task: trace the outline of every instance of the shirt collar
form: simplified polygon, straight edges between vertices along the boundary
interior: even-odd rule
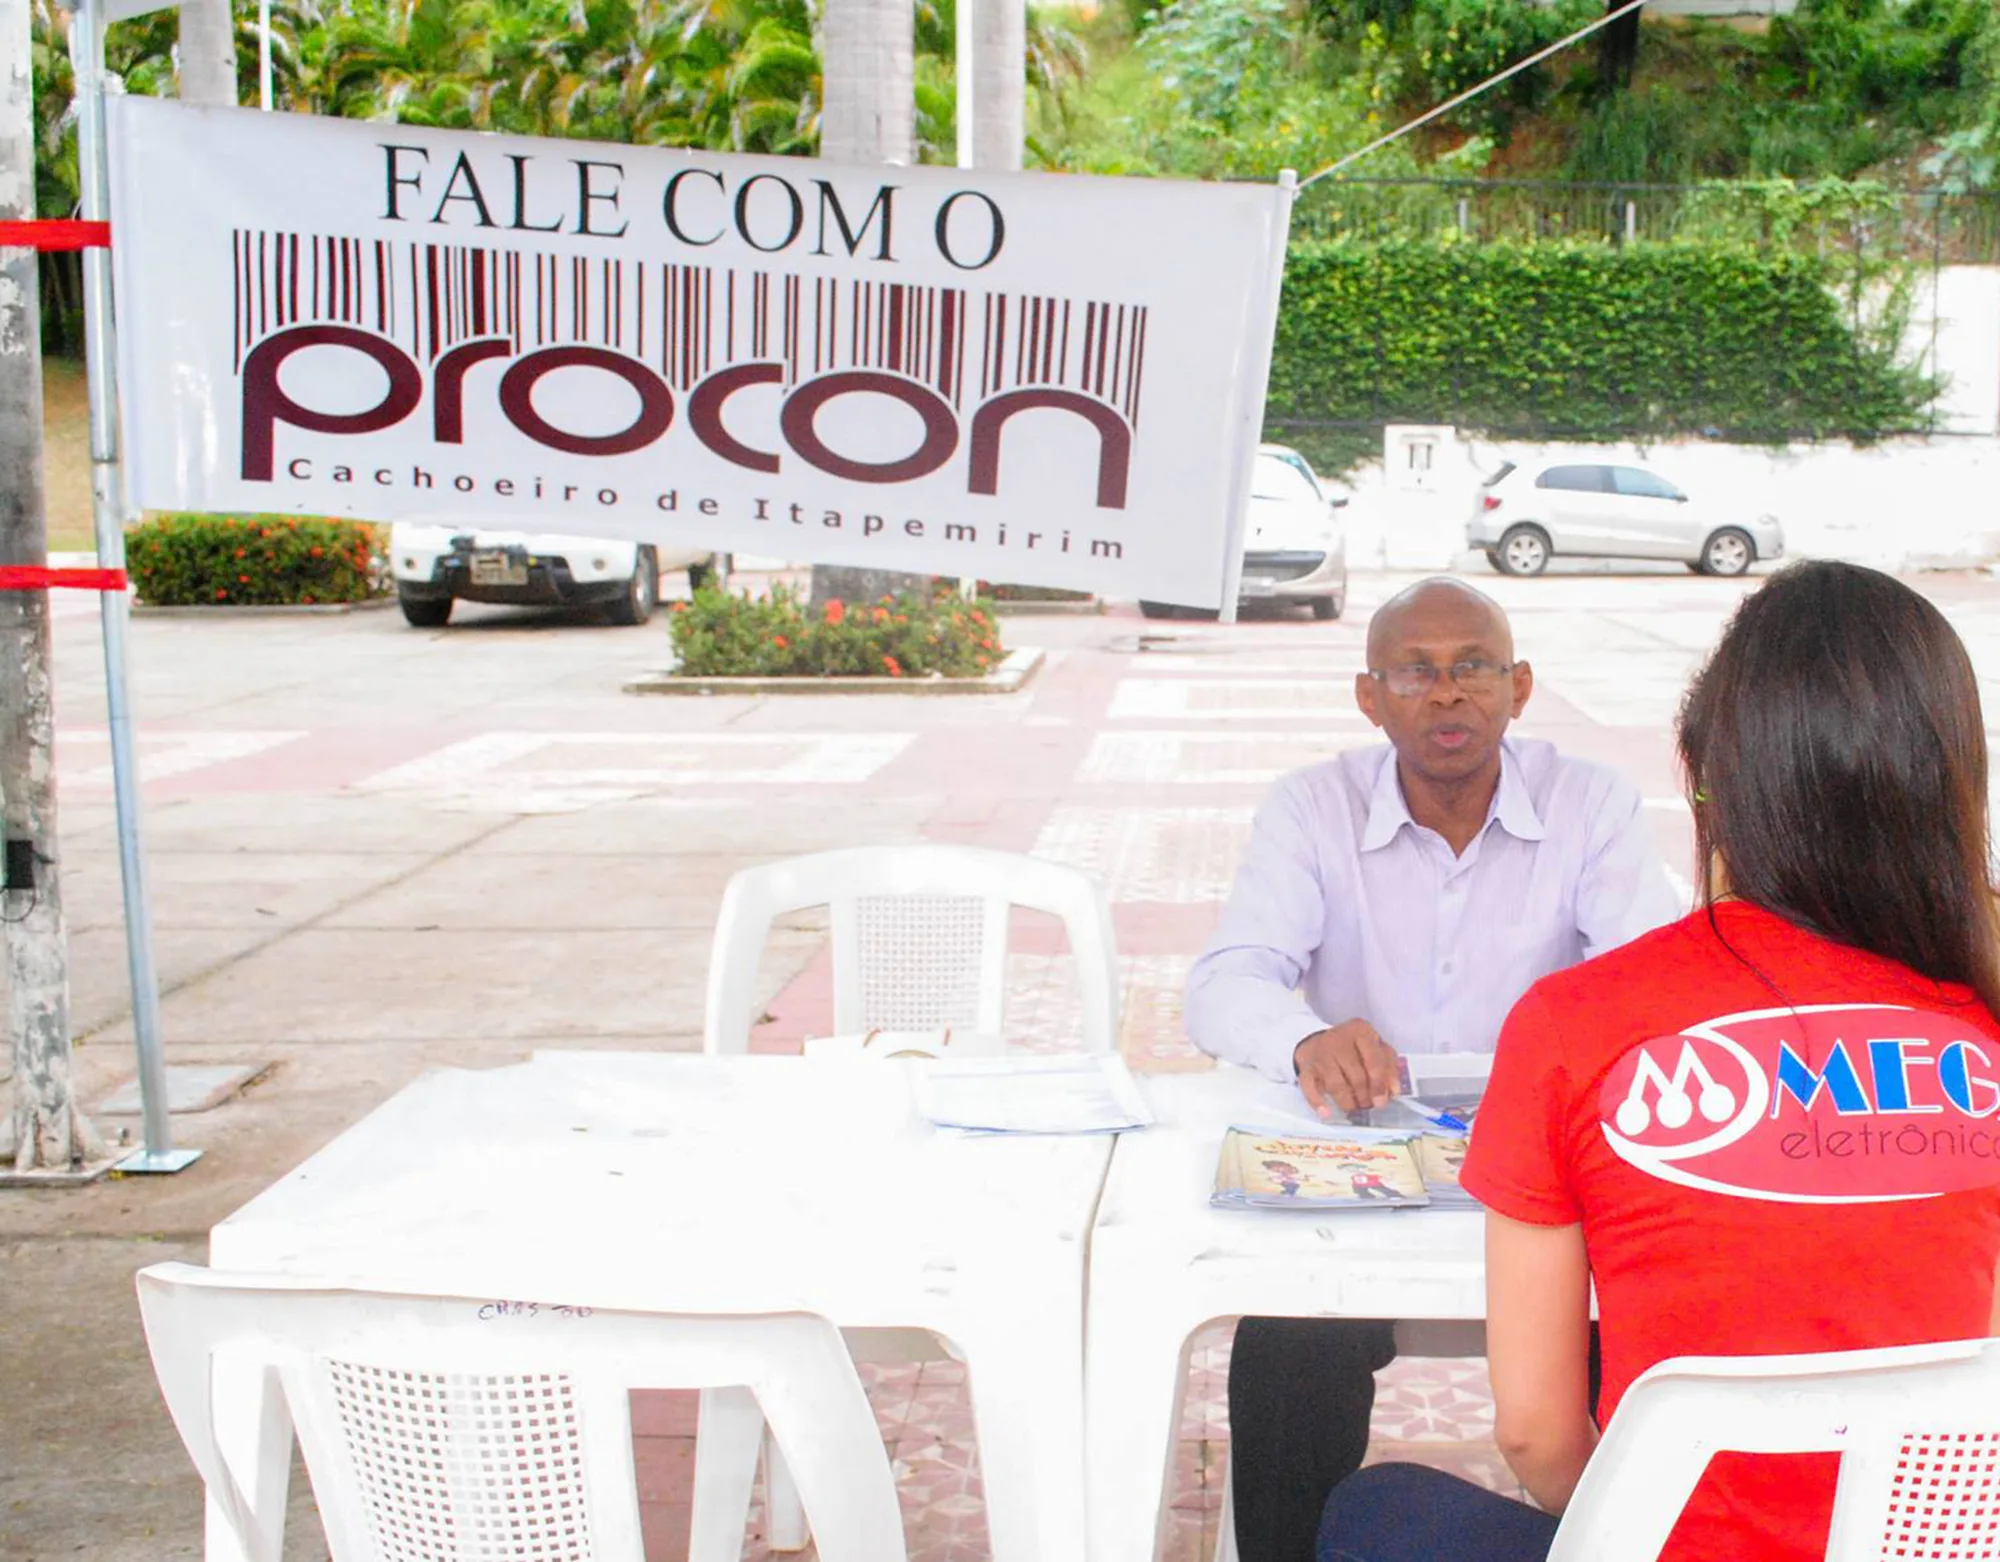
[[[1545,839],[1547,831],[1523,780],[1510,742],[1502,741],[1500,779],[1486,819],[1489,825],[1495,821],[1519,840],[1535,842]],[[1388,748],[1372,791],[1359,850],[1369,852],[1389,845],[1406,825],[1415,826],[1401,788],[1394,749]]]

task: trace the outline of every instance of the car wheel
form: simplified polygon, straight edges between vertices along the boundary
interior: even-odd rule
[[[733,555],[726,553],[712,554],[706,561],[688,566],[687,574],[691,592],[710,587],[725,589],[730,575],[733,571]]]
[[[410,626],[418,628],[441,628],[448,623],[454,604],[453,597],[417,597],[399,588],[398,601],[402,614]]]
[[[1734,528],[1725,528],[1712,535],[1703,546],[1701,561],[1701,571],[1714,576],[1738,576],[1744,573],[1756,559],[1755,545],[1747,534]]]
[[[1310,606],[1313,617],[1317,620],[1326,621],[1338,619],[1344,607],[1343,599],[1337,595],[1310,599]]]
[[[1504,534],[1497,550],[1496,566],[1502,573],[1519,577],[1534,576],[1543,573],[1550,556],[1549,538],[1540,528],[1528,525],[1512,527]]]
[[[1483,550],[1484,556],[1491,567],[1496,571],[1504,571],[1500,550],[1496,547]]]
[[[1141,600],[1139,604],[1143,616],[1149,619],[1176,619],[1181,611],[1176,605],[1154,601]]]
[[[613,623],[628,626],[643,625],[652,617],[658,601],[658,568],[656,556],[651,548],[641,548],[637,553],[634,570],[625,594],[610,605],[608,615]]]

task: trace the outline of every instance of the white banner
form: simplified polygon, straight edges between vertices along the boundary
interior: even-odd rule
[[[436,518],[1219,605],[1262,399],[1290,199],[1277,187],[893,168],[440,131],[126,98],[111,100],[112,210],[124,434],[133,501],[145,508]]]

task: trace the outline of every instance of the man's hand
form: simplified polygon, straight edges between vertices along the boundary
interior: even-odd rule
[[[1299,1086],[1307,1102],[1322,1119],[1330,1119],[1331,1105],[1336,1104],[1345,1112],[1387,1105],[1398,1091],[1397,1055],[1366,1020],[1354,1019],[1305,1037],[1295,1048],[1294,1060]]]

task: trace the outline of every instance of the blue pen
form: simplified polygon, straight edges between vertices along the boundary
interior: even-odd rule
[[[1433,1125],[1451,1131],[1469,1133],[1469,1124],[1446,1112],[1437,1112],[1413,1097],[1404,1096],[1400,1098],[1408,1107]]]

